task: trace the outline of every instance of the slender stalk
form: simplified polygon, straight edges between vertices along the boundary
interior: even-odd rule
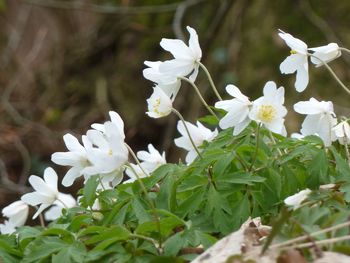
[[[309,56],[315,58],[321,62],[323,66],[324,65],[326,67],[333,77],[344,90],[350,95],[350,89],[347,87],[345,85],[338,77],[328,64],[324,61],[316,56],[315,56],[312,54],[308,53]]]
[[[350,54],[350,50],[346,48],[342,47],[339,47],[339,50],[344,51]]]
[[[270,138],[274,145],[276,145],[276,141],[271,131],[269,131],[269,134]],[[278,147],[277,150],[280,156],[282,156],[283,155],[280,149]],[[286,150],[285,153],[287,153]]]
[[[102,182],[102,179],[100,175],[98,175],[99,181],[101,186],[104,191],[106,190]]]
[[[39,216],[40,224],[43,228],[47,227],[45,225],[45,222],[42,214],[40,212]]]
[[[222,99],[217,89],[209,72],[205,66],[200,62],[198,62],[199,66],[202,68],[206,75],[209,81],[212,88],[212,89],[219,100],[222,101]]]
[[[249,172],[251,171],[253,167],[257,157],[259,145],[260,129],[261,123],[258,123],[258,125],[256,131],[256,145],[255,152],[253,157],[252,162],[249,168]]]
[[[269,249],[273,249],[292,244],[298,242],[303,241],[309,238],[310,237],[318,236],[319,235],[332,231],[349,226],[350,226],[350,221],[349,221],[342,223],[328,228],[322,229],[324,230],[316,231],[316,232],[293,239],[285,241],[281,243],[275,244],[270,246]]]
[[[134,238],[137,238],[145,240],[150,242],[158,249],[159,247],[157,246],[159,246],[156,240],[152,238],[145,236],[137,234],[134,233],[134,234],[129,235]]]
[[[350,154],[348,144],[349,143],[348,140],[345,129],[344,125],[343,127],[343,131],[345,136],[344,137],[344,146],[348,162],[349,166],[350,164]]]
[[[159,248],[163,247],[162,246],[162,241],[161,230],[160,225],[159,216],[157,212],[154,204],[148,195],[147,189],[146,188],[138,174],[134,171],[135,174],[140,185],[151,208],[155,218],[157,229],[159,233],[159,242],[158,240]],[[132,156],[135,161],[139,166],[143,173],[147,176],[149,176],[142,167],[136,155],[128,144],[125,143],[126,146],[129,152]],[[130,165],[129,167],[133,170],[133,169]]]
[[[179,118],[182,122],[184,126],[189,138],[192,145],[195,150],[200,158],[202,159],[202,157],[199,150],[195,144],[191,135],[185,121],[183,117],[176,109],[172,108],[172,112],[174,112]]]
[[[197,86],[192,81],[187,78],[183,77],[178,77],[178,78],[187,82],[194,88],[202,103],[213,116],[218,120],[220,119],[217,116],[209,106],[204,99],[201,94]]]

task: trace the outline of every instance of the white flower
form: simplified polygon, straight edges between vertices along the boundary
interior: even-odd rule
[[[187,29],[190,34],[189,45],[187,46],[182,40],[174,39],[162,39],[160,43],[161,47],[165,50],[170,52],[175,58],[164,62],[159,65],[159,72],[166,75],[170,75],[178,77],[184,77],[190,75],[189,79],[194,82],[198,74],[198,70],[199,66],[198,62],[200,62],[202,56],[202,52],[198,40],[198,36],[195,30],[187,25]]]
[[[3,208],[2,212],[3,216],[8,218],[10,223],[13,225],[17,227],[23,226],[27,220],[28,215],[29,211],[29,208],[27,204],[20,200],[18,200]]]
[[[126,175],[130,178],[122,183],[131,183],[135,181],[139,178],[143,178],[147,176],[142,170],[140,166],[132,163],[130,163],[131,168],[127,167],[125,171],[126,171]],[[143,166],[142,168],[144,169]]]
[[[137,156],[142,162],[141,161],[142,168],[146,170],[149,173],[151,173],[163,164],[166,164],[165,153],[163,151],[162,155],[156,150],[152,144],[148,144],[148,152],[146,151],[141,151],[137,152]]]
[[[347,121],[342,121],[333,128],[333,131],[335,135],[338,140],[342,145],[349,144],[350,144],[350,126]]]
[[[303,101],[299,102],[294,105],[294,110],[299,113],[307,115],[305,119],[302,124],[301,134],[305,136],[312,135],[316,135],[320,137],[323,141],[326,147],[330,146],[332,141],[336,139],[332,129],[337,123],[336,117],[334,113],[333,106],[332,102],[319,101],[313,98],[308,101]]]
[[[103,132],[96,130],[89,130],[86,135],[95,147],[93,147],[86,152],[92,165],[84,169],[85,180],[86,179],[93,175],[102,174],[102,182],[112,182],[113,184],[117,184],[121,182],[122,178],[123,165],[127,162],[128,158],[128,150],[125,144],[124,139],[125,138],[124,131],[114,122],[108,121],[103,124]]]
[[[124,123],[122,119],[118,113],[113,111],[109,111],[109,115],[112,123],[114,124],[118,131],[120,137],[124,140],[125,138],[124,127]],[[106,132],[105,125],[103,124],[97,123],[95,123],[91,125],[92,128],[101,132],[104,133]]]
[[[15,232],[16,230],[17,225],[16,227],[16,225],[7,220],[5,220],[3,224],[0,224],[0,233],[4,235],[7,234],[11,234]]]
[[[149,68],[144,69],[143,72],[144,77],[158,84],[158,85],[164,92],[167,96],[173,100],[174,100],[180,88],[181,84],[181,83],[180,79],[175,76],[171,75],[167,75],[159,71],[159,66],[164,62],[158,61],[153,62],[151,61],[146,61],[143,63],[149,67]]]
[[[285,204],[289,206],[292,206],[294,210],[300,207],[301,203],[306,199],[311,192],[311,190],[307,188],[291,196],[287,197],[284,201]]]
[[[235,99],[220,101],[215,104],[215,107],[227,111],[227,114],[220,120],[219,125],[221,129],[226,129],[230,127],[234,127],[233,135],[237,135],[247,127],[250,122],[249,113],[252,104],[247,96],[243,95],[237,87],[233,85],[226,85],[226,91]]]
[[[280,65],[280,69],[281,73],[286,74],[291,74],[296,72],[296,78],[295,87],[298,92],[302,92],[306,88],[309,81],[308,70],[308,63],[307,46],[304,42],[299,39],[295,38],[291,35],[282,31],[280,31],[279,35],[291,49],[291,55],[286,58]]]
[[[58,198],[59,193],[57,188],[57,184],[58,178],[56,173],[51,167],[47,167],[44,172],[44,180],[38,176],[32,175],[29,177],[29,181],[32,187],[34,188],[35,192],[25,194],[21,198],[22,201],[32,206],[41,205],[35,214],[34,213],[33,220],[45,209],[54,203]]]
[[[210,142],[216,137],[218,133],[217,128],[213,131],[205,127],[198,121],[196,126],[188,122],[185,122],[191,136],[195,145],[199,151],[201,151],[200,146],[206,141]],[[189,164],[197,157],[197,153],[191,142],[184,125],[182,121],[179,121],[177,125],[178,132],[183,136],[175,139],[175,145],[179,147],[184,149],[188,151],[186,158],[186,163]]]
[[[66,146],[69,152],[57,152],[51,155],[51,159],[54,163],[65,166],[71,166],[71,167],[66,174],[63,179],[62,184],[67,187],[72,185],[76,178],[77,178],[84,174],[84,168],[91,166],[90,162],[87,155],[87,149],[93,148],[91,143],[86,136],[82,136],[83,146],[79,143],[77,138],[70,134],[63,135],[63,138]]]
[[[335,43],[333,43],[327,44],[329,45],[314,48],[310,48],[308,49],[314,52],[311,57],[311,62],[317,67],[321,66],[323,65],[322,61],[326,63],[327,63],[341,56],[341,52],[338,45]]]
[[[253,106],[249,114],[250,119],[257,121],[258,123],[262,123],[265,127],[271,131],[285,136],[286,132],[284,124],[284,118],[287,113],[287,109],[283,106],[284,100],[284,87],[277,88],[276,84],[272,81],[270,81],[265,84],[263,91],[264,96],[257,99],[253,102]]]
[[[50,221],[56,220],[58,218],[62,215],[62,208],[71,208],[76,206],[76,200],[71,196],[73,195],[67,194],[59,193],[58,198],[61,201],[56,200],[53,204],[53,206],[48,209],[44,214],[44,216],[45,220]]]
[[[166,116],[170,114],[172,110],[172,101],[164,92],[159,86],[156,86],[152,89],[154,89],[153,93],[149,99],[147,99],[148,107],[148,112],[146,112],[147,115],[153,118],[160,118]]]

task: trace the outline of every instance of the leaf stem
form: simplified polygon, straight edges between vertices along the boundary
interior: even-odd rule
[[[219,118],[217,116],[206,102],[202,96],[197,86],[192,81],[187,78],[183,77],[178,77],[178,78],[187,82],[194,88],[203,105],[205,106],[210,113],[211,114],[219,121]]]
[[[148,195],[147,189],[146,188],[138,174],[135,172],[134,172],[140,185],[151,208],[156,222],[157,229],[159,233],[159,242],[158,240],[159,248],[163,247],[162,246],[162,239],[160,223],[159,216],[156,210],[155,206],[153,202]],[[129,152],[132,156],[135,161],[140,167],[143,173],[144,172],[147,177],[148,175],[144,170],[141,165],[136,155],[128,144],[125,143],[126,146]],[[133,169],[131,166],[129,167],[132,169]]]
[[[324,65],[326,67],[333,77],[344,90],[350,95],[350,89],[347,87],[346,86],[338,77],[328,64],[324,61],[316,56],[315,56],[312,54],[308,53],[309,56],[315,58],[321,62],[323,66]]]
[[[253,157],[252,162],[249,168],[249,172],[251,171],[253,167],[255,162],[256,162],[258,151],[259,145],[260,129],[261,123],[258,123],[258,125],[256,131],[256,145],[255,152]]]
[[[176,114],[182,122],[184,126],[189,138],[192,145],[195,150],[200,158],[202,159],[202,157],[199,150],[195,144],[191,135],[184,119],[180,112],[173,108],[172,107],[172,112]]]
[[[159,246],[156,240],[152,238],[145,236],[137,234],[133,233],[135,234],[130,234],[131,237],[136,238],[142,239],[150,242],[151,242],[158,250]]]
[[[205,65],[200,62],[198,62],[199,66],[202,68],[206,75],[209,81],[212,88],[212,89],[219,100],[222,101],[222,98],[219,93],[217,89],[209,72],[205,66]]]
[[[339,47],[339,50],[347,52],[349,54],[350,54],[350,50],[346,48],[342,47]]]

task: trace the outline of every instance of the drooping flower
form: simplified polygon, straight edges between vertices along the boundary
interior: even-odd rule
[[[263,91],[264,96],[257,99],[253,102],[253,106],[249,114],[250,119],[254,120],[259,123],[263,124],[266,128],[275,133],[280,134],[286,136],[286,130],[284,124],[284,118],[287,113],[287,109],[283,106],[284,102],[284,90],[283,86],[277,89],[276,82],[270,81],[265,84]]]
[[[153,93],[149,99],[147,99],[148,107],[148,112],[146,112],[147,115],[153,118],[160,118],[166,116],[170,114],[172,110],[172,101],[164,92],[159,86],[156,86],[152,89],[154,89]]]
[[[198,74],[199,64],[197,63],[201,61],[202,53],[199,43],[197,34],[195,30],[187,25],[187,29],[190,35],[189,43],[188,47],[182,40],[176,39],[167,39],[163,38],[160,43],[161,47],[165,50],[170,52],[175,58],[164,62],[159,65],[159,72],[163,74],[173,76],[180,77],[184,77],[189,75],[189,79],[194,82]]]
[[[344,145],[346,144],[350,144],[350,126],[347,121],[343,121],[338,124],[332,129],[334,133],[340,144]]]
[[[158,61],[153,62],[151,61],[146,61],[143,63],[149,67],[143,70],[143,76],[147,79],[152,81],[158,85],[164,92],[167,96],[173,100],[174,100],[180,88],[181,84],[181,82],[179,78],[173,75],[169,75],[162,73],[159,70],[159,66],[164,62]]]
[[[58,178],[56,173],[51,167],[47,167],[44,172],[44,180],[38,176],[32,175],[29,178],[29,182],[35,191],[30,193],[24,194],[21,198],[22,201],[32,206],[41,205],[35,214],[34,213],[33,220],[45,209],[54,203],[58,199],[59,193],[57,187]]]
[[[227,111],[227,114],[220,120],[219,125],[221,129],[226,129],[230,127],[234,127],[233,135],[237,135],[247,127],[251,121],[249,117],[249,112],[252,104],[247,96],[243,95],[237,87],[233,85],[227,85],[226,88],[227,93],[231,95],[234,99],[229,100],[225,100],[215,103],[215,107]]]
[[[188,122],[185,122],[191,136],[195,145],[199,151],[201,151],[200,146],[202,146],[205,141],[210,142],[216,137],[218,133],[217,128],[213,131],[205,127],[198,121],[196,126]],[[192,144],[188,134],[182,121],[179,121],[177,125],[177,129],[182,136],[183,137],[175,138],[175,145],[188,151],[188,153],[186,156],[186,163],[189,164],[198,156],[196,150]]]
[[[302,135],[306,136],[311,135],[316,135],[320,137],[323,141],[326,147],[330,146],[332,141],[336,139],[332,129],[337,123],[336,117],[334,111],[332,102],[328,101],[319,101],[313,98],[308,101],[303,101],[299,102],[294,105],[294,110],[301,114],[307,115],[305,119],[302,124],[302,127],[300,131]]]
[[[308,49],[314,52],[311,57],[311,62],[317,67],[321,66],[323,65],[322,61],[326,63],[327,63],[341,56],[341,51],[339,48],[338,44],[334,43],[327,44],[329,45],[314,48],[310,48]]]
[[[292,74],[296,71],[296,78],[295,87],[298,92],[302,92],[307,86],[309,81],[308,70],[308,63],[307,46],[304,42],[299,39],[295,38],[291,35],[282,31],[280,31],[279,35],[291,49],[290,54],[280,65],[280,69],[281,73],[286,74]]]
[[[141,151],[137,152],[137,156],[142,162],[141,161],[142,168],[143,168],[149,173],[151,173],[163,164],[166,164],[165,153],[164,151],[161,155],[158,150],[156,150],[152,144],[148,144],[148,152],[146,151]]]
[[[54,163],[65,166],[71,166],[71,167],[66,174],[62,180],[62,184],[67,187],[71,186],[75,180],[77,178],[84,174],[84,169],[92,165],[88,158],[87,153],[87,149],[92,149],[92,144],[86,136],[82,136],[83,147],[79,142],[77,138],[70,134],[63,135],[63,138],[66,146],[69,151],[67,152],[57,152],[51,155],[51,159]]]
[[[59,218],[62,214],[62,209],[65,208],[71,208],[76,206],[77,204],[76,200],[74,199],[72,195],[68,194],[59,193],[58,198],[61,201],[56,200],[53,204],[53,206],[48,209],[44,214],[44,216],[45,220],[49,221],[53,221]]]
[[[21,200],[18,200],[3,208],[2,213],[3,216],[8,218],[10,223],[16,227],[19,227],[24,225],[27,220],[29,211],[29,208],[27,204]]]
[[[284,201],[284,203],[288,206],[294,207],[293,208],[293,210],[295,210],[300,207],[301,203],[306,199],[311,192],[311,190],[307,188],[291,196],[287,197]]]
[[[306,43],[301,40],[296,38],[291,35],[280,30],[279,35],[291,49],[291,55],[286,58],[280,65],[280,69],[281,73],[286,74],[292,74],[296,71],[296,78],[295,87],[298,92],[302,92],[307,86],[309,81],[308,70],[308,56],[311,56],[311,62],[317,67],[323,65],[323,62],[327,63],[339,57],[341,54],[339,47],[336,43],[331,43],[325,46],[310,48],[308,48]],[[313,51],[312,55],[307,51]]]

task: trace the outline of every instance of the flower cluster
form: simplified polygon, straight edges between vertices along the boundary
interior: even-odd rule
[[[220,131],[215,127],[211,130],[198,121],[194,124],[184,120],[181,114],[173,107],[173,103],[179,91],[182,80],[187,81],[195,89],[201,100],[211,114],[216,118],[221,129],[233,128],[233,136],[238,135],[248,127],[251,122],[257,123],[257,134],[261,126],[273,133],[286,136],[285,119],[288,110],[284,105],[285,88],[277,86],[276,82],[268,81],[264,87],[262,96],[252,101],[241,92],[239,88],[232,84],[226,86],[226,91],[232,98],[228,100],[222,100],[215,87],[208,71],[201,62],[202,54],[196,31],[188,26],[190,36],[188,45],[177,39],[162,39],[160,43],[161,47],[172,54],[174,58],[166,61],[145,61],[146,68],[143,72],[144,77],[154,82],[153,93],[147,100],[148,109],[146,113],[149,117],[156,118],[164,117],[173,112],[180,118],[177,124],[177,130],[181,136],[173,140],[175,145],[188,151],[185,160],[189,166],[196,158],[201,156],[205,142],[213,142]],[[94,123],[85,135],[81,135],[81,140],[69,133],[64,135],[63,139],[68,151],[53,153],[51,159],[55,164],[70,167],[62,180],[62,186],[69,187],[81,176],[85,183],[92,177],[98,179],[97,191],[108,189],[112,189],[121,183],[130,183],[150,175],[158,168],[166,163],[165,152],[161,153],[150,143],[147,151],[140,151],[135,154],[125,141],[124,122],[117,112],[109,111],[110,120],[103,123]],[[0,231],[3,235],[15,232],[16,228],[25,225],[29,212],[29,205],[38,208],[33,217],[38,217],[46,209],[44,216],[47,221],[52,221],[60,217],[63,208],[71,208],[78,205],[80,198],[76,201],[71,195],[58,192],[58,177],[53,168],[49,167],[44,170],[43,179],[35,175],[29,176],[29,182],[35,191],[22,195],[21,200],[13,203],[6,207],[2,211],[3,216],[7,218],[0,226]],[[335,140],[346,147],[350,142],[350,126],[345,118],[339,122],[334,112],[333,105],[331,101],[319,101],[313,97],[309,100],[297,102],[294,106],[295,111],[306,116],[301,126],[300,134],[291,134],[296,138],[301,139],[306,136],[315,135],[321,137],[325,147],[330,147]],[[337,44],[333,43],[320,47],[310,48],[302,41],[285,32],[281,31],[279,35],[291,49],[291,54],[280,65],[281,72],[287,74],[296,72],[295,88],[299,92],[303,91],[309,82],[308,71],[308,57],[317,67],[324,65],[328,67],[328,63],[341,55],[341,50]],[[222,110],[227,113],[220,119],[207,104],[201,95],[195,83],[198,74],[199,68],[203,69],[207,76],[212,87],[219,100],[214,104],[217,111]],[[285,199],[285,204],[297,209],[310,193],[309,188]],[[129,163],[129,152],[134,158],[136,163]],[[99,204],[96,202],[88,208],[99,209]]]

